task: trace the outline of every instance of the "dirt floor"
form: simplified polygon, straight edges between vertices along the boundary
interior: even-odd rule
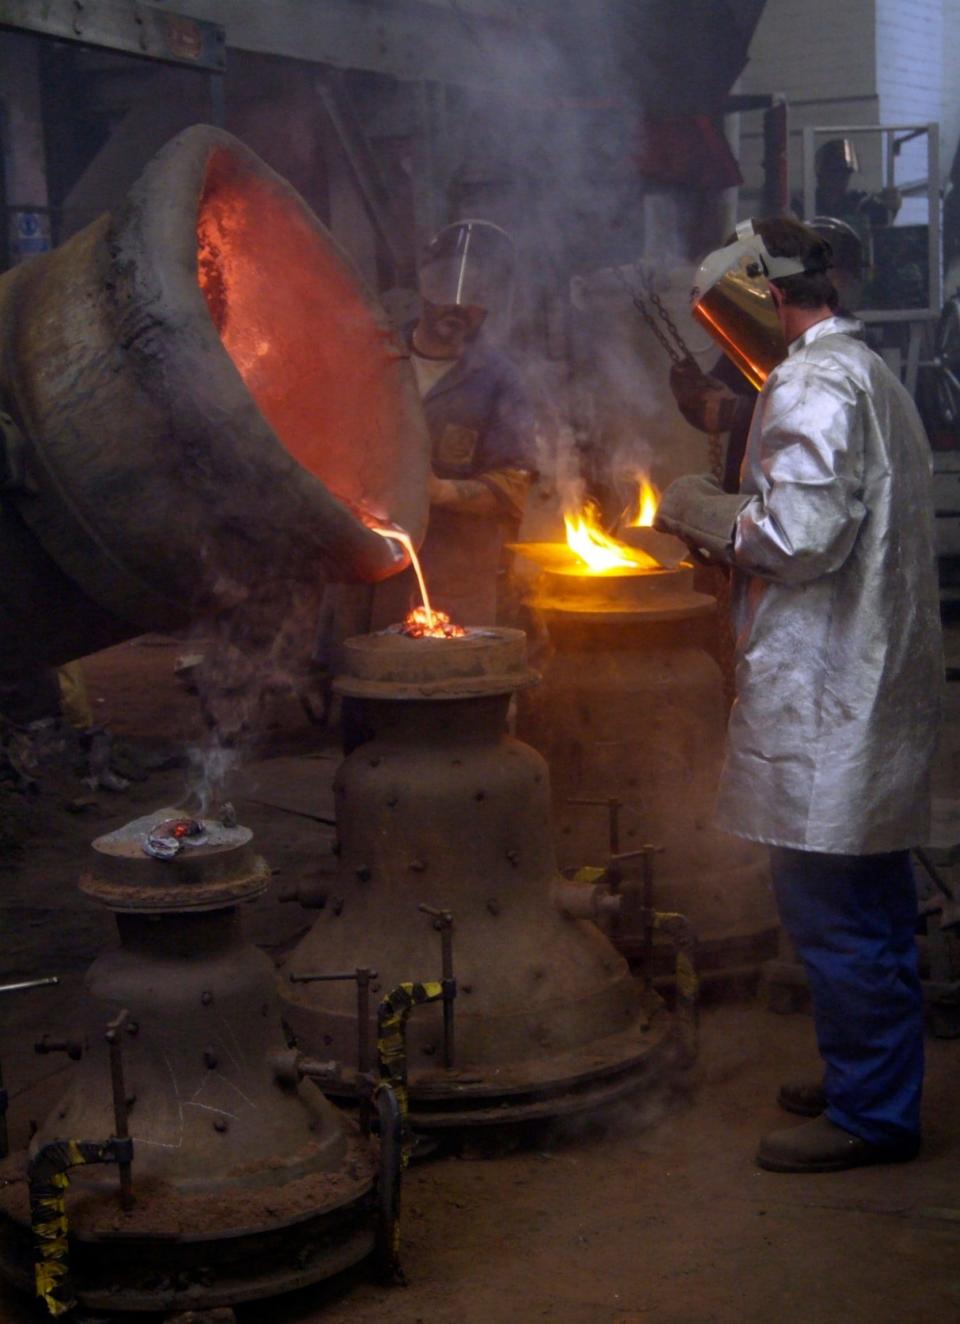
[[[945,1324],[960,1317],[960,1040],[929,1039],[924,1152],[913,1164],[814,1177],[780,1176],[757,1170],[752,1157],[761,1132],[790,1122],[773,1102],[779,1081],[816,1076],[817,1061],[809,1017],[774,1014],[752,999],[707,1006],[702,1019],[700,1058],[691,1078],[608,1114],[542,1134],[533,1145],[494,1159],[439,1158],[413,1166],[405,1181],[403,1236],[407,1287],[383,1288],[357,1270],[318,1289],[238,1310],[240,1324],[373,1324],[521,1324],[542,1319],[567,1324]],[[60,987],[0,997],[0,1059],[11,1096],[10,1129],[12,1146],[25,1144],[30,1120],[53,1104],[72,1065],[62,1057],[36,1057],[31,1046],[45,1030],[60,1034],[82,992],[82,972],[102,944],[113,941],[112,919],[78,894],[75,884],[94,836],[181,796],[187,774],[181,750],[202,737],[196,700],[172,677],[180,643],[154,635],[87,660],[87,677],[97,715],[147,764],[161,765],[123,792],[91,791],[80,783],[49,785],[31,809],[23,846],[0,862],[0,980],[57,973]],[[234,801],[276,874],[270,894],[246,909],[248,931],[267,951],[283,950],[310,921],[298,906],[279,902],[278,893],[332,866],[329,783],[337,760],[332,740],[307,721],[295,697],[274,699],[264,737],[238,785]],[[938,792],[945,803],[957,796],[960,779],[960,686],[950,686],[950,735],[940,759]],[[30,1303],[0,1285],[1,1324],[29,1324],[45,1317]],[[960,629],[949,640],[954,660],[960,660]],[[305,765],[317,791],[304,795]]]

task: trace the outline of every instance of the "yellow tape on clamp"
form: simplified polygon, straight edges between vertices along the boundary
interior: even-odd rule
[[[408,1098],[406,1084],[406,1048],[403,1030],[408,1016],[416,1006],[441,999],[444,993],[441,981],[403,982],[392,990],[381,1004],[379,1019],[378,1053],[381,1077],[390,1083],[396,1094],[401,1113],[404,1117],[408,1110]]]
[[[38,1262],[35,1268],[35,1281],[37,1294],[44,1302],[49,1313],[55,1316],[65,1313],[72,1308],[70,1303],[59,1300],[57,1294],[61,1282],[67,1275],[66,1265],[57,1258],[46,1261]],[[67,1252],[66,1237],[60,1245],[52,1245],[50,1249],[60,1256],[65,1256]]]
[[[39,1252],[34,1268],[35,1290],[50,1315],[56,1317],[68,1313],[75,1303],[72,1299],[63,1300],[63,1286],[69,1275],[67,1264],[68,1250],[68,1223],[66,1209],[66,1193],[69,1187],[69,1176],[66,1170],[50,1173],[41,1184],[50,1192],[36,1199],[33,1210],[32,1229]],[[79,1142],[71,1140],[63,1143],[62,1149],[65,1168],[87,1165],[88,1160]]]
[[[578,883],[591,884],[595,883],[602,878],[607,873],[607,869],[602,867],[584,866],[575,871],[573,875],[573,881]]]
[[[67,1156],[69,1167],[83,1166],[87,1163],[87,1159],[82,1151],[78,1142],[74,1140],[67,1141]],[[56,1185],[61,1181],[65,1188],[69,1183],[69,1180],[65,1174],[58,1174],[52,1179]]]

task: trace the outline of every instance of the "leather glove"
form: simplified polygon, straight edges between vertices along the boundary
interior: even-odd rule
[[[738,398],[735,393],[717,378],[704,374],[692,359],[687,359],[673,365],[670,371],[670,387],[682,415],[691,426],[708,433],[728,431],[732,425]]]
[[[678,536],[699,556],[728,564],[732,564],[736,518],[751,499],[746,495],[725,493],[720,484],[711,474],[684,475],[669,486],[661,498],[654,522],[654,528]]]

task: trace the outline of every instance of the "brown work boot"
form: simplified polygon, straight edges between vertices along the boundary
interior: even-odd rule
[[[787,1082],[780,1087],[777,1097],[779,1106],[790,1113],[807,1117],[818,1117],[827,1107],[827,1099],[822,1084],[810,1082]]]
[[[914,1158],[919,1150],[919,1137],[881,1144],[868,1142],[842,1129],[823,1115],[799,1126],[772,1132],[762,1139],[756,1157],[758,1165],[769,1171],[807,1173],[832,1172],[865,1165],[906,1161]]]

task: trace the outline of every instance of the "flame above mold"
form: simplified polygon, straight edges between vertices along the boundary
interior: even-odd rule
[[[626,527],[635,528],[641,527],[646,528],[652,527],[659,503],[659,493],[646,477],[641,475],[637,478],[638,488],[635,513],[626,523]]]
[[[589,577],[640,575],[674,569],[685,556],[685,550],[679,541],[655,532],[652,527],[659,501],[657,489],[644,476],[640,476],[634,513],[621,517],[620,527],[624,530],[624,538],[617,538],[602,527],[598,505],[587,499],[578,511],[564,515],[566,542],[512,543],[509,548],[526,556],[547,571],[565,575]]]
[[[564,517],[567,544],[584,565],[584,573],[597,575],[626,569],[635,571],[654,570],[659,569],[659,563],[645,552],[633,548],[621,542],[603,530],[599,522],[599,511],[594,503],[588,502],[576,515]]]

